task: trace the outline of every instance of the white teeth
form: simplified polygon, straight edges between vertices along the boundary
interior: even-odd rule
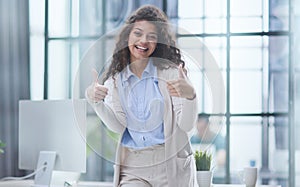
[[[143,50],[147,50],[149,48],[147,48],[140,46],[136,46],[136,48]]]

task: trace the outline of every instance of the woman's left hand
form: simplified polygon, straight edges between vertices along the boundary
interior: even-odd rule
[[[171,96],[180,97],[188,99],[194,99],[196,96],[195,90],[189,81],[183,69],[181,63],[178,68],[179,79],[170,81],[167,82],[167,86],[169,93]]]

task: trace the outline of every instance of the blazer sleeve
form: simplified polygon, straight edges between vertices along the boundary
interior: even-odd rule
[[[192,131],[195,126],[197,117],[197,98],[192,99],[194,100],[190,100],[183,98],[174,98],[175,97],[172,98],[173,102],[174,111],[176,116],[176,120],[178,124],[179,128],[186,132],[188,132]]]
[[[186,132],[188,132],[192,131],[195,126],[197,119],[197,114],[198,110],[197,103],[197,97],[192,100],[185,99],[181,99],[183,100],[182,104],[181,109],[176,109],[176,113],[178,124],[179,127]],[[176,108],[176,106],[174,107]]]
[[[126,127],[126,116],[122,108],[120,101],[120,99],[117,88],[112,78],[109,78],[106,82],[105,80],[104,86],[108,88],[108,94],[105,98],[104,101],[95,102],[90,99],[87,94],[87,90],[85,93],[85,96],[88,102],[92,107],[96,113],[107,127],[114,132],[119,133],[123,133]]]
[[[173,108],[178,126],[179,126],[179,128],[186,132],[188,132],[192,131],[195,126],[197,118],[198,109],[197,102],[197,95],[194,99],[190,100],[185,98],[175,97],[171,97]],[[171,74],[171,80],[173,79],[177,79],[178,77],[178,71],[176,68]]]

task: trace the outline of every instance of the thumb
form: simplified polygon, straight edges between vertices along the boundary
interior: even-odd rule
[[[98,83],[98,73],[96,69],[94,68],[92,69],[93,81],[96,83]]]
[[[184,71],[181,63],[178,68],[178,72],[179,78],[181,78],[185,79],[186,77],[185,71]]]

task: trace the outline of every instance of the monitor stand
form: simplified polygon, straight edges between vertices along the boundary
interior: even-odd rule
[[[39,157],[37,167],[37,172],[34,179],[34,185],[31,187],[49,187],[50,185],[52,174],[54,168],[56,156],[56,152],[48,151],[42,151],[39,153]],[[45,168],[41,169],[39,169],[43,167]]]

